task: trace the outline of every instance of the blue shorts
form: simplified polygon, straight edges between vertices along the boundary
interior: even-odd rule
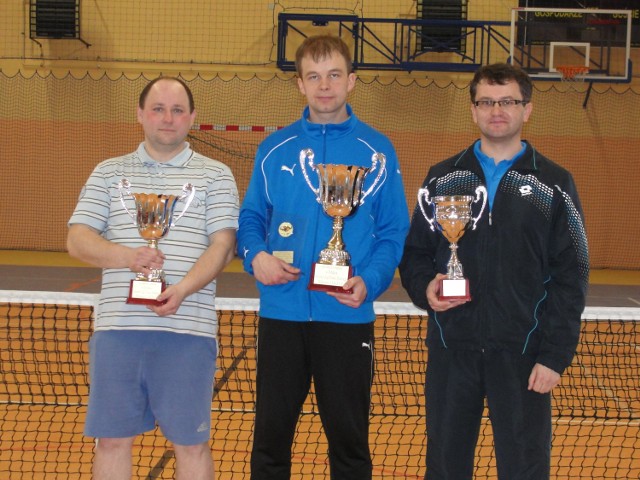
[[[100,438],[119,438],[132,437],[154,429],[157,423],[167,439],[176,445],[196,445],[210,440],[211,409],[217,350],[216,340],[209,337],[153,331],[114,331],[95,331],[90,340],[90,388],[89,403],[84,432],[88,436]]]

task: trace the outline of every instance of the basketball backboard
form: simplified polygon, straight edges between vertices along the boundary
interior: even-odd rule
[[[573,78],[593,82],[630,82],[632,73],[631,50],[632,10],[622,10],[546,8],[513,8],[511,18],[510,62],[520,66],[527,71],[533,80],[549,80],[556,81],[566,79],[565,72],[570,72]]]

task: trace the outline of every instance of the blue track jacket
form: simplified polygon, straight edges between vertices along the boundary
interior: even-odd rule
[[[338,323],[367,323],[375,320],[373,301],[387,289],[391,282],[400,259],[409,223],[409,217],[399,165],[394,147],[386,137],[359,120],[347,105],[350,118],[342,124],[311,124],[307,119],[309,112],[307,106],[300,120],[266,138],[258,148],[252,177],[240,211],[238,238],[238,250],[247,272],[252,273],[252,261],[259,252],[285,252],[292,257],[291,263],[302,270],[300,280],[283,285],[266,286],[258,282],[260,294],[260,315],[268,318],[293,321],[324,321]],[[318,175],[300,155],[304,149],[313,149],[315,164],[341,164],[371,167],[373,155],[377,152],[386,155],[386,165],[375,188],[371,188],[380,171],[381,164],[365,178],[363,192],[368,193],[363,202],[344,222],[342,237],[356,275],[362,277],[367,287],[367,299],[357,310],[341,304],[325,293],[307,290],[312,266],[331,238],[333,220],[325,213],[304,176],[303,164],[312,188],[318,188]]]

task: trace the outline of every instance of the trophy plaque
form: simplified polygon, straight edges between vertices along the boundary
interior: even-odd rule
[[[350,263],[350,254],[346,251],[342,236],[344,218],[354,213],[379,182],[385,168],[386,158],[382,153],[373,153],[371,167],[362,167],[350,165],[334,164],[314,164],[314,153],[310,148],[300,151],[300,163],[305,180],[315,195],[317,200],[322,206],[324,213],[333,218],[332,235],[325,249],[320,252],[318,260],[312,267],[308,289],[317,291],[352,292],[342,288],[346,281],[352,277],[353,269]],[[368,190],[364,192],[364,181],[367,175],[378,169],[377,176]],[[318,179],[318,188],[314,187],[307,172],[307,165],[317,173]]]
[[[131,193],[131,183],[126,179],[122,179],[118,184],[121,202],[125,210],[132,218],[140,236],[147,241],[149,247],[157,249],[159,240],[165,237],[178,220],[183,216],[193,199],[195,192],[193,185],[188,183],[183,186],[183,194],[179,196],[150,193]],[[138,273],[136,277],[131,280],[129,295],[126,302],[132,304],[160,305],[156,299],[166,287],[165,272],[161,269],[151,269],[149,274]],[[125,195],[134,198],[135,212],[130,211],[125,202]],[[175,206],[180,201],[184,201],[185,205],[180,214],[174,218]]]
[[[418,204],[432,231],[440,231],[450,244],[451,256],[447,266],[447,277],[440,280],[439,299],[444,300],[460,299],[471,300],[468,279],[464,277],[462,265],[457,256],[458,243],[469,226],[474,229],[486,206],[487,194],[485,187],[480,186],[475,189],[475,197],[471,195],[437,196],[430,200],[428,188],[421,188],[418,192]],[[477,217],[472,216],[472,205],[483,200]],[[428,215],[423,203],[432,208],[433,216]]]

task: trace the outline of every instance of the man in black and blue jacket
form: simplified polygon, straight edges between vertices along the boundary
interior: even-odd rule
[[[470,85],[472,118],[480,130],[480,139],[460,153],[430,168],[422,187],[432,196],[475,195],[476,188],[483,185],[488,193],[487,207],[474,228],[467,230],[459,241],[457,253],[468,281],[471,299],[442,299],[438,290],[450,257],[449,241],[429,224],[420,208],[416,208],[400,266],[401,281],[415,305],[428,311],[426,397],[427,427],[427,480],[464,480],[473,478],[474,455],[486,398],[493,430],[499,480],[549,479],[551,435],[551,390],[559,383],[561,375],[571,362],[579,339],[581,315],[585,305],[589,266],[588,249],[581,206],[571,174],[539,153],[532,145],[521,139],[522,127],[531,114],[532,83],[526,72],[505,63],[481,67]],[[479,214],[479,205],[473,205],[474,216]]]
[[[346,101],[355,84],[350,52],[342,40],[331,35],[306,38],[296,54],[298,86],[308,103],[300,120],[270,135],[258,148],[253,174],[240,211],[238,252],[244,258],[244,269],[255,277],[260,294],[260,316],[258,330],[256,411],[250,478],[254,480],[289,479],[291,474],[291,448],[298,418],[313,379],[318,407],[328,442],[331,479],[371,479],[372,471],[368,435],[371,385],[374,367],[373,325],[375,318],[373,303],[390,285],[400,258],[409,223],[409,216],[398,162],[393,145],[386,137],[358,119]],[[353,275],[337,287],[338,291],[308,290],[313,265],[331,237],[334,223],[317,199],[318,178],[310,162],[311,158],[315,165],[337,164],[371,168],[371,173],[364,178],[362,201],[353,214],[345,218],[342,234],[346,250],[350,255]]]

